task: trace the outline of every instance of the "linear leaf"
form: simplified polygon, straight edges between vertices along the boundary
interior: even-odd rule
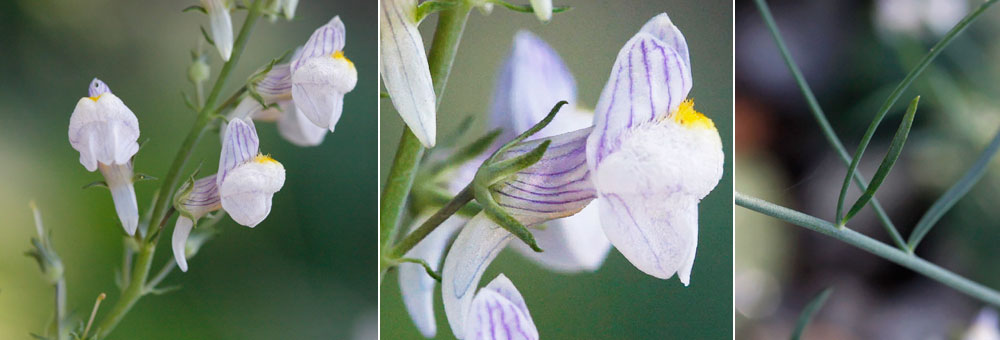
[[[877,113],[863,136],[846,174],[839,197],[836,214],[836,221],[838,226],[843,226],[843,221],[841,215],[845,198],[852,177],[856,170],[861,158],[877,128],[887,113],[898,100],[909,86],[945,48],[949,44],[989,7],[998,0],[988,0],[973,11],[957,24],[936,44],[930,50],[922,59],[918,65],[912,69],[893,91]]]
[[[891,170],[901,153],[906,140],[911,129],[919,101],[920,97],[916,96],[912,101],[906,112],[892,141],[885,157],[877,170],[868,187],[861,196],[854,204],[842,221],[845,223],[858,213],[872,198]]]
[[[974,164],[962,178],[945,192],[925,213],[918,222],[910,236],[907,244],[911,252],[915,250],[918,244],[943,216],[943,215],[971,190],[972,187],[980,180],[987,170],[990,163],[1000,148],[1000,131],[998,131],[993,138],[991,142],[981,154]]]
[[[832,288],[827,288],[812,299],[808,305],[803,310],[799,316],[794,330],[791,336],[791,340],[798,340],[813,317],[824,304],[831,294],[832,292]]]

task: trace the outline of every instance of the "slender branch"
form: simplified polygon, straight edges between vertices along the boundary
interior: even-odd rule
[[[839,228],[832,223],[761,199],[736,192],[735,197],[735,204],[743,207],[805,228],[828,236],[910,269],[927,277],[942,283],[956,290],[994,306],[1000,307],[1000,295],[997,291],[963,277],[905,251],[895,248],[852,230],[845,228]]]
[[[166,221],[172,194],[180,178],[180,174],[190,155],[215,113],[210,108],[215,105],[229,75],[239,61],[251,34],[256,24],[262,15],[261,0],[255,0],[251,7],[235,42],[231,58],[224,65],[203,108],[185,139],[164,179],[157,195],[153,202],[153,210],[150,221],[157,224],[158,228],[149,230],[140,247],[129,283],[112,309],[101,321],[96,328],[97,338],[103,338],[113,330],[139,299],[147,293],[146,286],[159,235],[159,230]]]
[[[850,181],[869,143],[880,123],[888,112],[909,86],[945,48],[953,40],[983,13],[983,12],[998,0],[988,0],[968,15],[951,29],[923,58],[896,87],[876,114],[862,138],[849,167],[840,192],[835,218],[838,225],[842,225],[844,222],[841,215],[846,194],[850,185]]]
[[[220,113],[230,106],[235,105],[237,101],[247,90],[246,86],[243,86],[232,95],[218,107],[214,111],[214,113]]]
[[[55,318],[56,335],[58,340],[69,340],[69,330],[65,327],[64,322],[66,318],[67,309],[66,304],[67,293],[66,286],[65,277],[61,276],[54,285],[55,297],[55,309],[56,313]]]
[[[176,262],[172,259],[168,259],[159,272],[151,279],[149,281],[146,286],[146,290],[151,290],[157,287],[172,271],[176,266]]]
[[[97,312],[100,306],[102,301],[106,298],[106,294],[102,292],[99,295],[96,300],[89,318],[84,329],[81,339],[87,339],[87,336],[90,330],[94,320]]]
[[[395,245],[388,255],[391,259],[397,259],[403,257],[405,254],[434,230],[442,223],[461,209],[468,203],[474,199],[474,192],[470,183],[458,193],[450,202],[440,209],[423,223],[416,229]]]
[[[848,153],[826,117],[816,98],[786,46],[775,21],[772,16],[768,6],[764,0],[755,0],[756,4],[764,20],[772,34],[776,44],[785,62],[793,76],[824,136],[845,164],[849,166],[852,158]],[[878,218],[893,241],[900,249],[906,249],[905,242],[881,205],[878,199],[872,197],[871,204]],[[859,172],[853,172],[854,181],[862,191],[867,190],[868,182]]]
[[[404,129],[382,196],[380,207],[380,251],[387,251],[398,232],[399,226],[419,165],[424,149],[410,129]],[[429,68],[437,98],[436,104],[440,105],[446,85],[471,8],[464,1],[455,6],[440,12],[437,25],[428,58]]]

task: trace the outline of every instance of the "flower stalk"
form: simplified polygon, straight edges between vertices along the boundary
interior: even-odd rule
[[[181,177],[181,173],[193,150],[217,113],[214,107],[232,71],[238,63],[253,30],[256,24],[263,14],[261,0],[255,0],[248,9],[248,13],[235,42],[231,57],[224,65],[211,91],[164,178],[158,195],[153,200],[153,208],[150,221],[150,227],[140,244],[128,282],[119,299],[108,314],[96,325],[95,332],[97,338],[103,338],[113,330],[140,298],[150,292],[146,287],[158,239],[163,223],[169,217],[168,212],[173,194]]]

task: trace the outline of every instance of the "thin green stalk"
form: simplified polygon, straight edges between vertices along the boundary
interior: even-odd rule
[[[799,340],[810,322],[815,315],[824,304],[831,294],[833,289],[827,288],[811,300],[801,313],[797,321],[796,326],[791,336],[791,340]]]
[[[989,165],[1000,148],[1000,131],[998,131],[988,146],[981,154],[974,164],[962,178],[951,187],[928,209],[918,222],[910,236],[908,242],[908,246],[911,252],[915,251],[918,245],[921,241],[934,226],[944,215],[952,207],[971,190],[974,185],[983,177]]]
[[[192,151],[205,131],[215,112],[209,109],[214,106],[232,70],[239,61],[251,34],[262,14],[260,0],[256,0],[249,8],[247,16],[234,43],[234,47],[230,60],[225,63],[203,108],[181,146],[159,189],[159,194],[153,200],[154,206],[150,221],[150,229],[141,243],[129,281],[121,296],[109,312],[96,327],[97,338],[103,338],[112,331],[138,300],[147,293],[146,286],[160,230],[167,219],[171,200],[170,198],[180,178],[181,171],[189,158]]]
[[[398,232],[399,226],[424,150],[420,143],[409,129],[404,129],[383,193],[380,205],[380,248],[386,252]],[[436,104],[440,105],[446,85],[471,8],[464,1],[451,8],[440,12],[428,59],[429,68],[437,99]]]
[[[55,309],[56,313],[55,318],[56,335],[58,340],[69,340],[69,329],[65,327],[66,315],[66,301],[67,295],[65,277],[63,276],[54,284],[55,300]]]
[[[782,56],[807,102],[811,112],[816,120],[823,134],[846,166],[850,164],[851,158],[841,141],[832,128],[817,100],[786,46],[778,28],[765,1],[761,0],[755,0],[756,4],[775,41]],[[878,218],[886,231],[895,244],[901,249],[907,248],[905,242],[877,199],[873,197],[871,204]],[[856,172],[852,176],[861,190],[866,190],[868,185],[867,181],[860,173]]]
[[[735,204],[743,207],[805,228],[828,236],[900,265],[991,305],[1000,307],[1000,295],[997,291],[963,277],[905,251],[895,248],[852,230],[845,228],[839,228],[832,223],[761,199],[736,192],[735,197]]]
[[[888,112],[898,100],[909,86],[940,53],[954,39],[989,7],[997,0],[988,0],[981,5],[957,24],[936,44],[930,50],[917,65],[900,83],[890,95],[877,113],[863,136],[849,167],[840,192],[835,218],[838,225],[843,225],[844,222],[842,218],[843,205],[851,179],[856,170],[859,163],[878,126]]]
[[[393,247],[389,254],[389,259],[397,259],[402,257],[442,223],[457,212],[468,203],[474,199],[474,194],[471,183],[458,193],[450,202],[440,209],[423,223],[415,230],[409,234],[402,240]]]

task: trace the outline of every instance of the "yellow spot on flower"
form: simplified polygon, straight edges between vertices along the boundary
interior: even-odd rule
[[[704,115],[698,112],[694,108],[694,103],[692,99],[687,99],[681,103],[676,111],[669,117],[677,123],[688,128],[693,128],[716,129],[713,121]]]
[[[98,96],[89,97],[92,101],[97,102],[98,100],[102,95],[98,95]]]
[[[255,162],[264,164],[265,163],[280,163],[271,157],[270,155],[259,154],[252,160]]]
[[[342,51],[335,51],[331,56],[332,58],[341,60],[345,61],[349,64],[351,68],[355,68],[353,62],[346,57]]]

